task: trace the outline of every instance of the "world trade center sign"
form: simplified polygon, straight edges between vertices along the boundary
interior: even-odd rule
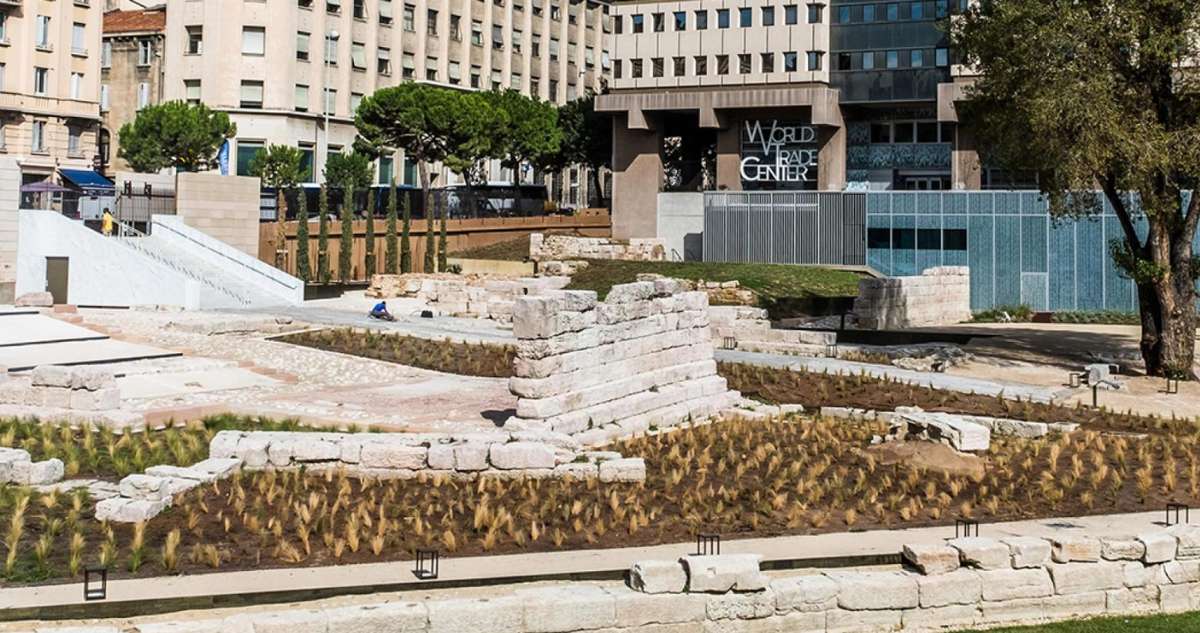
[[[747,120],[742,122],[740,156],[740,177],[744,190],[761,190],[816,189],[818,180],[818,165],[819,145],[817,128],[809,124],[774,120]]]

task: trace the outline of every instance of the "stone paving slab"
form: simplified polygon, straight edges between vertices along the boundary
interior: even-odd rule
[[[219,391],[277,385],[280,381],[242,368],[231,367],[204,370],[149,374],[137,374],[118,378],[117,382],[123,397],[137,399],[170,397],[205,392]]]
[[[411,561],[333,567],[270,569],[142,579],[108,580],[109,601],[150,600],[194,596],[232,595],[270,590],[279,591],[394,584],[414,581]],[[439,581],[451,581],[511,579],[575,573],[625,571],[641,560],[675,560],[694,551],[695,542],[631,548],[586,550],[464,558],[445,557],[441,560]],[[953,526],[722,541],[722,554],[761,554],[765,563],[782,560],[834,558],[844,556],[899,555],[903,545],[942,544],[955,535]],[[1161,528],[1162,511],[1074,518],[1054,518],[981,525],[981,536],[993,538],[1085,535],[1090,537],[1136,534]],[[37,587],[9,587],[0,593],[0,609],[80,604],[82,596],[79,583]]]
[[[18,314],[4,315],[5,319],[0,325],[0,346],[29,345],[60,341],[87,340],[106,339],[106,335],[57,319],[38,314]]]
[[[180,352],[175,352],[151,346],[108,339],[98,340],[64,342],[12,347],[0,347],[0,366],[7,366],[11,372],[30,369],[38,365],[52,364],[59,365],[89,364],[124,361],[138,359],[179,356]]]

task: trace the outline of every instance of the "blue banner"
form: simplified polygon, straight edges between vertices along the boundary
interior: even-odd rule
[[[218,154],[218,158],[219,168],[221,175],[225,176],[229,175],[230,143],[228,139],[222,144]]]

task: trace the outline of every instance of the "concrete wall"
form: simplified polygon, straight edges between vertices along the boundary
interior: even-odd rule
[[[8,157],[0,157],[0,304],[13,302],[14,296],[14,289],[17,271],[17,259],[18,247],[20,170],[15,160]]]
[[[211,173],[182,173],[177,176],[176,183],[177,192],[176,215],[189,225],[251,256],[257,256],[259,251],[260,179],[249,177],[223,176]]]
[[[46,257],[68,257],[70,264],[67,302],[82,305],[172,305],[195,308],[200,304],[202,291],[199,283],[129,247],[116,238],[107,238],[77,222],[50,210],[20,210],[19,236],[20,250],[18,254],[15,293],[19,295],[46,290]]]
[[[953,324],[970,320],[972,316],[970,304],[970,276],[968,268],[947,266],[927,269],[920,276],[885,278],[866,278],[859,281],[859,293],[854,305],[854,311],[859,327],[870,329],[896,329]]]
[[[660,154],[661,134],[652,130],[629,129],[627,114],[617,114],[613,119],[614,132],[613,145],[613,176],[612,199],[613,221],[612,234],[615,239],[628,239],[638,237],[653,237],[656,229],[655,214],[658,193],[662,190],[663,179],[662,160]]]
[[[677,192],[675,193],[659,193],[657,204],[657,223],[656,236],[664,242],[668,261],[701,261],[703,256],[704,209],[702,192]]]

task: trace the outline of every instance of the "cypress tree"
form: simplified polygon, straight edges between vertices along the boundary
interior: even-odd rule
[[[389,189],[385,244],[385,273],[395,274],[399,271],[398,266],[397,237],[397,217],[396,188],[394,178]]]
[[[436,272],[435,263],[435,256],[436,252],[435,243],[435,231],[434,217],[432,207],[432,197],[427,195],[425,198],[425,207],[424,211],[426,219],[425,244],[425,251],[423,259],[423,272],[428,273]]]
[[[344,194],[341,209],[341,236],[339,246],[338,277],[343,284],[351,279],[351,267],[353,240],[353,215],[352,211],[353,199],[353,187],[348,182],[344,188]]]
[[[368,281],[376,271],[375,237],[374,222],[374,200],[368,187],[367,194],[365,236],[366,241],[364,259],[365,276]]]
[[[323,184],[319,191],[319,229],[318,252],[318,278],[320,283],[327,284],[331,282],[331,273],[329,257],[328,197],[327,186]]]
[[[305,190],[301,187],[298,191],[298,206],[297,219],[298,223],[296,232],[297,248],[296,260],[297,264],[297,277],[306,283],[310,281],[312,274],[309,258],[309,239],[308,216],[306,196]]]
[[[411,223],[411,196],[406,193],[402,202],[403,210],[402,233],[400,247],[400,271],[403,273],[412,273],[412,256],[410,239]]]

